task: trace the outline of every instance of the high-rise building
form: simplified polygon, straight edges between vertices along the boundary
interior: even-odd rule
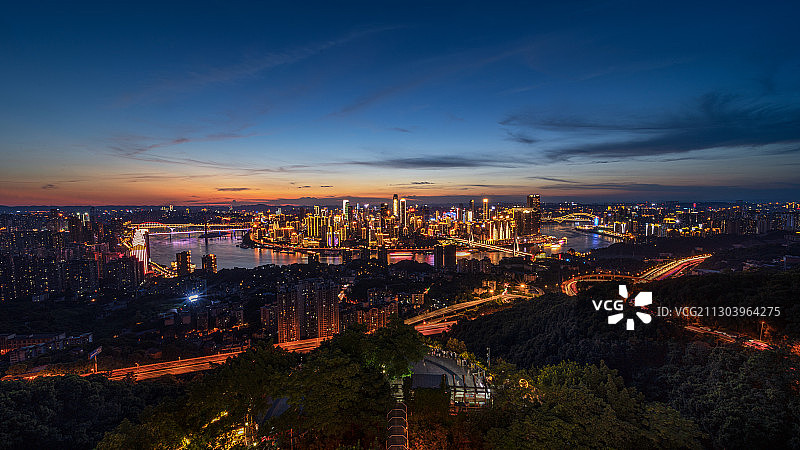
[[[407,201],[405,198],[401,198],[400,201],[399,209],[400,227],[402,229],[407,226]]]
[[[109,261],[106,265],[103,283],[105,287],[110,287],[121,291],[135,289],[142,280],[144,275],[140,261],[134,257],[123,257]]]
[[[276,328],[275,307],[271,305],[264,305],[259,310],[260,314],[261,324],[264,329],[270,333],[274,332]]]
[[[143,269],[145,273],[149,272],[150,245],[149,244],[149,234],[147,229],[135,229],[131,242],[131,248],[128,255],[136,258],[143,265]]]
[[[392,213],[395,217],[399,217],[399,205],[398,194],[394,194],[393,196],[392,209]]]
[[[434,247],[434,266],[439,269],[446,269],[450,270],[456,267],[456,245],[438,245]]]
[[[353,252],[351,249],[347,248],[348,249],[342,250],[342,264],[346,264],[351,262],[353,259]]]
[[[0,254],[0,302],[11,300],[16,298],[16,281],[14,276],[15,272],[14,258],[9,254]]]
[[[177,270],[178,275],[181,276],[190,274],[192,272],[191,263],[191,250],[185,250],[187,251],[180,252],[176,254]]]
[[[528,206],[531,210],[531,234],[540,234],[541,214],[541,202],[539,194],[528,195]]]
[[[87,234],[85,225],[80,214],[75,215],[70,215],[67,220],[68,231],[70,237],[70,241],[74,243],[80,243],[87,242]]]
[[[485,221],[485,220],[489,220],[489,207],[488,198],[484,198],[482,201],[483,207],[483,211],[481,219]]]
[[[343,200],[342,203],[343,216],[345,220],[350,221],[352,218],[352,213],[350,208],[350,204],[349,200]]]
[[[327,282],[326,284],[318,285],[315,291],[315,303],[317,323],[317,330],[316,337],[321,338],[325,338],[330,337],[338,333],[340,329],[339,316],[339,299],[337,286]]]
[[[278,293],[277,315],[279,342],[289,342],[302,339],[321,338],[329,337],[339,332],[339,303],[338,290],[335,284],[321,280],[305,280],[294,286],[283,290]]]
[[[381,264],[389,264],[388,251],[385,245],[378,248],[377,256],[378,254],[378,262]]]
[[[541,204],[539,195],[532,194],[527,197],[527,203],[525,208],[514,208],[514,217],[517,236],[530,236],[540,234],[541,214]]]
[[[322,241],[326,239],[329,222],[328,217],[312,215],[304,218],[305,234],[309,237]]]
[[[300,339],[301,331],[302,306],[298,302],[298,292],[296,288],[288,288],[277,293],[277,312],[278,342],[280,343],[296,341]],[[299,311],[298,306],[301,306]]]
[[[96,260],[86,259],[68,260],[66,268],[66,284],[69,290],[76,296],[87,296],[92,295],[97,292],[99,279],[98,265]]]
[[[217,259],[215,254],[207,254],[202,257],[202,267],[205,272],[209,274],[217,273]]]

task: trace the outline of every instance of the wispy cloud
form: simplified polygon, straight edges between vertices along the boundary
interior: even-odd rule
[[[248,191],[252,190],[252,188],[246,187],[219,187],[215,190],[223,192],[231,192]]]
[[[539,141],[539,140],[532,137],[525,133],[516,131],[506,130],[507,136],[507,140],[524,144],[533,144]]]
[[[58,186],[54,184],[46,184],[41,187],[41,188],[45,190],[48,190],[57,189]]]
[[[461,185],[457,185],[465,189],[474,188],[476,187],[481,188],[489,188],[493,189],[508,188],[519,188],[524,187],[520,185],[498,184],[463,184]]]
[[[537,179],[541,180],[548,181],[563,183],[577,183],[579,182],[562,179],[548,177],[534,176],[530,176],[526,178],[533,179]]]
[[[406,91],[413,90],[432,81],[452,78],[455,74],[472,71],[526,52],[535,47],[534,43],[524,42],[504,50],[494,48],[459,52],[445,56],[427,59],[416,63],[414,69],[410,71],[411,75],[406,79],[370,92],[360,97],[328,116],[341,116],[353,113],[368,107],[384,99]],[[463,120],[453,115],[454,120]]]
[[[350,161],[345,164],[402,169],[415,169],[424,170],[428,169],[463,168],[492,166],[497,167],[514,167],[513,161],[506,161],[501,158],[492,158],[475,156],[451,155],[439,155],[437,156],[427,156],[400,158],[389,158],[377,160],[361,161]]]
[[[800,109],[795,105],[789,105],[761,102],[731,94],[709,93],[699,98],[682,112],[611,122],[573,118],[540,118],[530,114],[515,114],[506,118],[499,124],[525,130],[541,129],[563,133],[565,143],[590,131],[601,142],[581,145],[556,144],[554,148],[543,150],[544,155],[555,161],[564,161],[576,158],[615,158],[648,157],[675,154],[726,147],[750,147],[755,149],[775,144],[797,144],[800,140]],[[794,145],[784,151],[793,152],[800,148]]]
[[[666,193],[683,194],[688,196],[701,194],[707,197],[711,195],[720,195],[724,198],[734,198],[737,192],[770,191],[790,191],[800,189],[800,183],[774,182],[763,183],[755,186],[727,185],[691,184],[683,185],[652,183],[632,183],[620,182],[598,183],[571,183],[565,183],[542,186],[539,188],[548,190],[593,191],[597,190],[606,191],[622,191],[632,193]]]
[[[412,181],[407,183],[398,183],[388,184],[388,186],[393,187],[398,187],[408,189],[437,189],[441,187],[434,182],[428,181]]]
[[[398,25],[358,30],[331,40],[327,40],[287,49],[282,51],[251,55],[243,58],[238,62],[233,64],[201,67],[182,73],[179,77],[172,74],[157,76],[149,85],[138,91],[129,94],[118,100],[118,105],[123,107],[142,102],[160,100],[167,96],[177,93],[201,89],[211,85],[229,83],[245,79],[255,78],[272,69],[300,62],[333,48],[345,45],[360,38],[381,32],[399,28]]]
[[[260,167],[254,167],[249,164],[237,164],[210,159],[202,159],[184,156],[185,152],[165,154],[165,152],[179,146],[195,143],[213,142],[250,137],[254,135],[235,132],[219,132],[200,136],[186,136],[175,138],[160,138],[144,136],[126,135],[118,136],[113,138],[107,148],[112,156],[139,161],[163,164],[170,164],[239,172],[242,175],[268,173],[285,173],[298,170],[309,169],[310,166],[302,164],[292,164],[280,166]]]

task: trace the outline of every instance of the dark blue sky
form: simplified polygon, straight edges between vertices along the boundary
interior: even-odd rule
[[[609,2],[504,2],[500,4],[454,2],[282,3],[186,2],[131,3],[5,2],[0,16],[0,204],[189,204],[239,202],[319,203],[334,198],[383,199],[395,192],[433,202],[465,197],[516,198],[537,191],[546,201],[686,200],[800,200],[800,35],[798,2]]]

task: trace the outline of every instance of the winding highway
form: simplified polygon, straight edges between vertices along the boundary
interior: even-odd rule
[[[563,282],[561,286],[562,292],[570,296],[575,296],[578,292],[577,285],[581,282],[604,281],[629,281],[633,283],[660,280],[677,276],[689,269],[698,265],[712,255],[710,254],[704,254],[671,261],[654,267],[636,276],[612,274],[589,274],[573,277]]]
[[[524,296],[516,294],[509,294],[505,292],[491,297],[464,302],[453,305],[428,312],[405,320],[405,324],[410,325],[417,325],[421,323],[425,323],[440,320],[455,313],[489,302],[500,299],[528,298]]]
[[[225,362],[228,358],[238,356],[244,350],[236,350],[212,355],[136,366],[112,370],[108,376],[109,380],[122,380],[129,376],[137,380],[151,379],[166,375],[177,375],[207,370]],[[318,347],[326,339],[316,338],[276,344],[276,346],[292,352],[306,353]]]

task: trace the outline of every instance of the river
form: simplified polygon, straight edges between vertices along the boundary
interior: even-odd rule
[[[151,260],[166,265],[175,260],[176,253],[187,250],[191,251],[193,263],[199,267],[202,255],[212,253],[216,255],[218,268],[251,268],[268,264],[286,265],[306,262],[307,257],[303,254],[287,253],[266,249],[238,248],[242,235],[240,231],[235,236],[206,239],[179,234],[170,236],[160,235],[150,236],[150,244]],[[541,233],[567,239],[567,243],[558,249],[544,248],[545,253],[550,254],[562,252],[572,248],[581,253],[610,245],[617,241],[609,237],[576,231],[575,225],[543,224]],[[512,254],[500,252],[463,252],[459,251],[457,257],[462,258],[468,257],[481,259],[487,256],[495,265],[502,258]],[[412,258],[418,261],[433,264],[433,254],[414,254],[410,253],[390,253],[390,263]],[[335,264],[341,263],[341,257],[320,257],[321,262]]]

